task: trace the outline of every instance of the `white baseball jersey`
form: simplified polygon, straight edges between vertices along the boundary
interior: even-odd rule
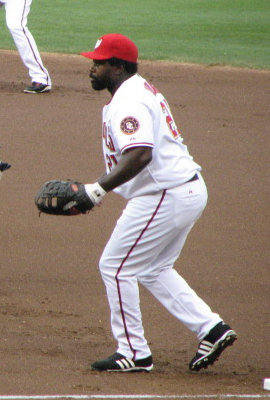
[[[116,92],[111,101],[103,110],[103,150],[108,173],[117,163],[123,152],[131,147],[145,146],[153,148],[153,158],[146,168],[133,179],[113,190],[127,199],[142,195],[159,192],[161,190],[171,188],[186,182],[202,169],[198,164],[194,162],[185,145],[173,118],[167,101],[157,89],[137,74],[124,82]]]

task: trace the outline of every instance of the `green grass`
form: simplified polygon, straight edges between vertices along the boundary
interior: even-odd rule
[[[98,37],[106,33],[115,32],[123,33],[135,41],[139,48],[140,59],[155,59],[208,64],[224,64],[251,68],[270,69],[270,0],[115,0],[33,0],[28,25],[36,40],[40,51],[56,52],[77,54],[92,49]],[[4,49],[15,48],[8,31],[4,26],[4,12],[3,7],[0,11],[0,22],[1,40],[0,47]]]

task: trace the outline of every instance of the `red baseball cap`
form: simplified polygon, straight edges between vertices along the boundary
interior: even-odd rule
[[[85,57],[95,60],[106,60],[114,57],[130,62],[137,63],[138,55],[138,49],[134,43],[127,37],[121,34],[114,33],[105,35],[99,38],[95,46],[94,51],[90,52],[84,52],[80,53]]]

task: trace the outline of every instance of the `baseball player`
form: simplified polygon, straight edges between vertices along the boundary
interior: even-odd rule
[[[48,92],[51,90],[51,80],[48,71],[44,66],[35,41],[27,26],[27,18],[30,11],[32,0],[0,0],[0,7],[5,5],[6,15],[6,23],[24,64],[28,70],[32,81],[31,86],[24,89],[24,93],[34,93],[32,94]]]
[[[189,365],[190,370],[197,371],[214,363],[225,348],[236,340],[237,335],[190,287],[174,268],[174,264],[180,254],[189,233],[195,223],[201,215],[207,203],[207,189],[201,173],[201,168],[189,153],[173,117],[168,103],[156,87],[137,74],[138,49],[130,39],[120,34],[108,34],[99,38],[93,51],[80,53],[93,61],[89,74],[93,89],[97,91],[107,89],[112,97],[110,102],[104,106],[102,127],[103,150],[107,173],[94,183],[85,185],[86,192],[94,204],[98,204],[106,193],[112,190],[127,199],[127,204],[121,215],[103,252],[99,266],[106,288],[111,314],[112,331],[118,346],[116,351],[113,355],[92,364],[92,369],[100,371],[150,371],[153,367],[152,354],[144,334],[140,306],[138,283],[146,287],[167,310],[196,335],[199,341],[198,350]]]

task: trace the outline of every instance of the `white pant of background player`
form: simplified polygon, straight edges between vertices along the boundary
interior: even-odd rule
[[[5,5],[6,15],[6,23],[24,64],[29,71],[32,82],[35,82],[47,85],[51,85],[51,80],[48,71],[44,66],[35,41],[27,26],[27,17],[29,13],[32,0],[1,0],[0,5]]]
[[[105,283],[111,311],[111,322],[113,334],[118,343],[117,351],[126,357],[140,359],[148,357],[151,352],[144,335],[140,307],[138,281],[145,287],[162,303],[165,308],[188,328],[197,334],[199,341],[222,319],[205,304],[189,286],[185,280],[173,268],[174,263],[179,256],[188,234],[196,221],[200,216],[207,202],[207,190],[201,175],[200,179],[153,195],[141,196],[130,200],[118,221],[114,230],[105,248],[100,261],[100,270]]]

